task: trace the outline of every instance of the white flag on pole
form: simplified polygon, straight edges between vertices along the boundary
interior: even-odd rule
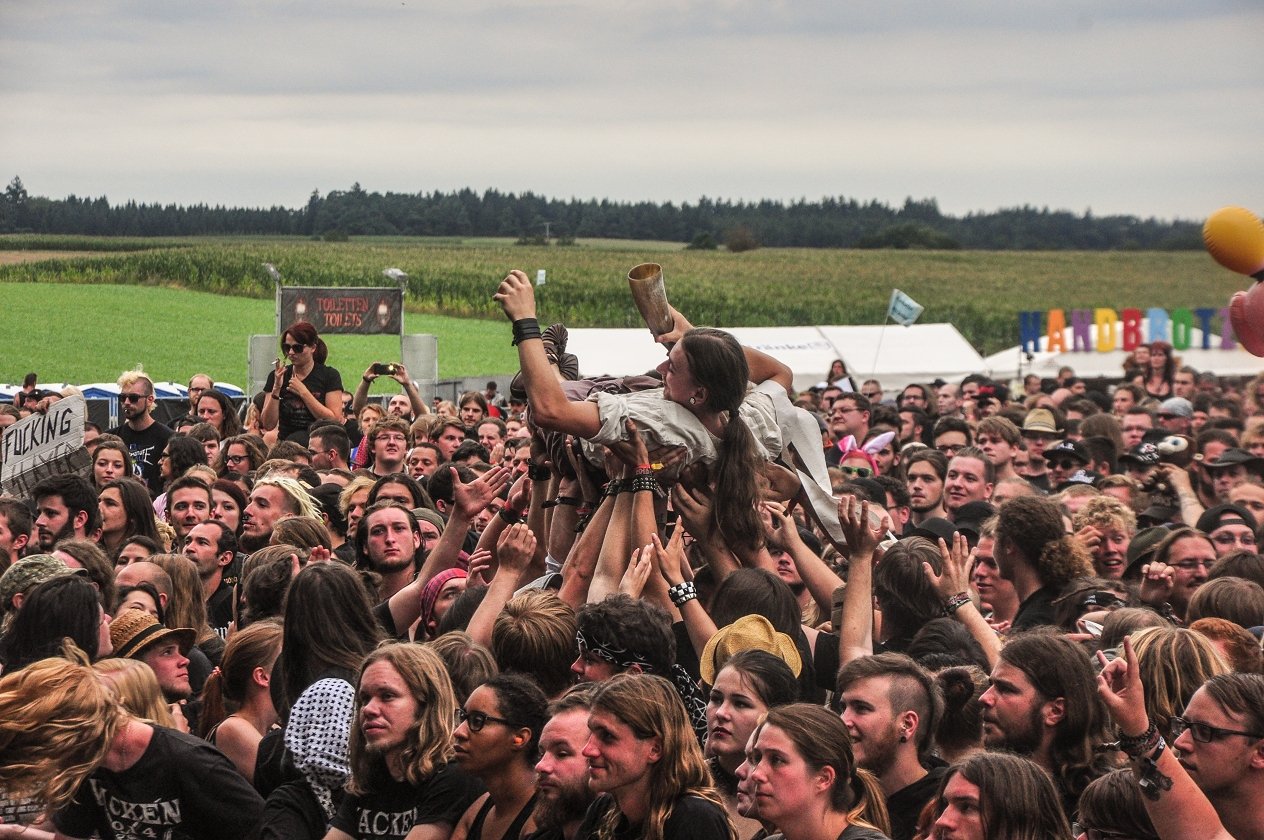
[[[915,301],[905,293],[897,289],[893,289],[888,310],[887,317],[893,321],[904,326],[912,325],[924,311],[924,307]]]

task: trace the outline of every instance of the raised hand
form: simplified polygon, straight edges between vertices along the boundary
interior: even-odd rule
[[[924,573],[941,598],[946,599],[970,589],[970,580],[973,563],[973,554],[970,550],[965,535],[956,532],[952,539],[953,543],[952,548],[941,538],[937,541],[942,561],[942,573],[936,574],[930,563],[922,562]]]
[[[514,269],[502,281],[493,297],[500,305],[510,321],[536,317],[536,307],[532,283],[524,272]]]
[[[619,592],[634,598],[639,598],[654,566],[652,545],[647,545],[634,551],[627,568],[620,582]]]
[[[1138,737],[1148,730],[1149,722],[1145,706],[1144,688],[1140,677],[1139,668],[1130,637],[1125,636],[1123,642],[1124,650],[1122,656],[1108,662],[1104,653],[1100,651],[1096,654],[1103,667],[1097,679],[1098,693],[1121,732],[1128,737]]]
[[[468,520],[475,518],[502,490],[511,478],[511,471],[502,464],[492,469],[468,483],[462,483],[455,467],[450,467],[453,483],[454,506],[457,514]]]

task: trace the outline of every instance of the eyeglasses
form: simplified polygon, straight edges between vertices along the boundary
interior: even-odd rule
[[[1256,542],[1255,536],[1248,531],[1240,535],[1236,535],[1232,533],[1225,533],[1214,535],[1212,538],[1213,542],[1222,546],[1230,546],[1240,544],[1246,546],[1254,546]]]
[[[283,343],[281,345],[283,352],[288,353],[292,352],[297,353],[302,351],[307,345],[300,343],[293,344]]]
[[[236,463],[237,462],[250,460],[248,455],[238,455],[228,454],[225,458],[226,462]]]
[[[1069,470],[1081,466],[1080,462],[1068,458],[1055,461],[1051,460],[1047,461],[1047,466],[1050,468],[1064,470]]]
[[[120,396],[120,400],[126,403],[148,400],[149,395],[145,394],[123,393]]]
[[[1200,567],[1209,569],[1215,562],[1214,558],[1211,560],[1188,560],[1173,564],[1173,567],[1186,571],[1192,571]]]
[[[1174,742],[1184,731],[1189,730],[1194,740],[1202,743],[1206,743],[1232,736],[1241,736],[1254,739],[1264,738],[1263,734],[1238,731],[1213,726],[1203,722],[1190,720],[1179,716],[1171,717],[1171,735]]]
[[[470,732],[480,732],[488,722],[499,723],[508,726],[515,726],[514,722],[504,718],[492,716],[478,711],[468,712],[463,708],[456,708],[457,724],[466,723]]]
[[[854,476],[862,478],[872,477],[873,471],[868,467],[839,466],[840,471],[849,476]]]
[[[384,433],[377,436],[375,440],[382,441],[387,441],[406,442],[407,438],[404,435],[396,433]]]

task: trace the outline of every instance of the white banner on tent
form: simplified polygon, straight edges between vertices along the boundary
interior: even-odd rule
[[[0,449],[3,453],[3,464],[0,470],[0,484],[5,492],[24,497],[41,480],[53,475],[71,473],[86,473],[90,466],[90,459],[83,445],[86,403],[82,396],[71,396],[53,403],[46,413],[32,415],[6,428]]]

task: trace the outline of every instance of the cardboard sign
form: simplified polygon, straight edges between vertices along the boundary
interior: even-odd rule
[[[310,322],[320,334],[399,334],[402,330],[403,290],[399,288],[374,288],[340,287],[324,288],[283,286],[280,290],[280,330],[298,321]]]
[[[87,474],[91,466],[89,455],[83,445],[86,403],[82,396],[72,396],[55,402],[45,414],[34,414],[6,428],[0,448],[3,455],[0,483],[4,491],[19,497],[29,495],[30,490],[42,479],[59,474]]]

